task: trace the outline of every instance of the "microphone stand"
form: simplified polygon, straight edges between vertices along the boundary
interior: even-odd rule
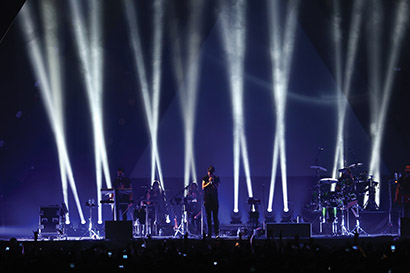
[[[316,179],[318,194],[318,208],[317,206],[318,211],[322,211],[321,196],[320,179],[320,172],[319,168],[316,168]],[[318,161],[321,151],[323,151],[323,148],[321,147],[319,147],[318,151],[315,158],[314,165],[314,166],[318,166]]]
[[[185,222],[184,224],[185,218],[184,212],[185,208],[185,205],[183,205],[183,207],[180,212],[181,214],[181,218],[180,225],[177,226],[175,231],[174,236],[175,237],[179,234],[182,236],[184,236],[185,230]],[[185,187],[180,191],[175,194],[171,199],[171,203],[172,205],[172,200],[175,200],[177,196],[184,192],[184,191],[190,187],[191,183],[189,185]],[[182,197],[182,204],[184,202]],[[176,216],[176,215],[174,215],[174,219]],[[173,213],[175,214],[175,212]]]
[[[389,221],[387,226],[384,232],[384,234],[392,234],[393,230],[392,217],[392,197],[391,188],[394,183],[395,180],[389,180],[388,184],[389,200],[389,206],[388,217]]]

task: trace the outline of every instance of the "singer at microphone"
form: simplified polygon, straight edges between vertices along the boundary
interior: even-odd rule
[[[214,166],[208,166],[208,174],[203,178],[202,183],[202,188],[204,191],[204,204],[206,212],[208,229],[208,237],[210,238],[212,235],[212,221],[213,219],[214,226],[215,236],[219,238],[219,222],[218,215],[219,207],[218,194],[218,190],[220,182],[219,177],[214,174],[215,170]]]

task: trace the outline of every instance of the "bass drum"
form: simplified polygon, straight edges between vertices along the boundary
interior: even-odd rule
[[[340,192],[333,192],[332,191],[331,196],[328,202],[328,207],[330,207],[342,209],[344,208],[344,203],[345,199],[342,193]]]

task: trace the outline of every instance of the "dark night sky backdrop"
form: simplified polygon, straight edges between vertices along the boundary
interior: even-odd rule
[[[1,81],[0,104],[0,138],[5,143],[0,149],[0,226],[26,226],[30,231],[37,227],[39,206],[61,204],[62,198],[56,145],[27,54],[17,19],[0,45],[0,77]],[[286,111],[286,143],[289,199],[291,208],[299,213],[303,205],[310,197],[310,190],[314,182],[314,171],[308,167],[313,164],[319,147],[325,147],[319,158],[319,164],[330,171],[322,175],[330,178],[334,155],[337,120],[337,86],[333,72],[333,62],[330,32],[329,1],[313,1],[301,1]],[[121,5],[115,1],[104,1],[104,126],[110,170],[113,177],[117,168],[121,166],[132,179],[137,195],[150,181],[150,151],[148,131],[127,34],[125,18]],[[204,17],[201,47],[197,49],[200,59],[199,92],[195,126],[195,157],[199,179],[204,175],[209,164],[213,164],[222,179],[220,194],[222,223],[229,223],[233,203],[233,177],[232,115],[227,74],[227,64],[220,39],[218,9],[215,1],[208,1],[202,13]],[[266,205],[270,181],[275,123],[275,115],[271,90],[271,65],[269,56],[268,25],[265,1],[248,1],[247,14],[247,30],[244,85],[244,102],[249,159],[255,197],[264,200],[262,207]],[[63,46],[60,50],[64,65],[66,137],[75,178],[86,219],[89,215],[84,203],[96,195],[91,121],[85,89],[81,78],[80,63],[75,50],[67,6],[62,1],[59,8]],[[167,22],[165,26],[164,56],[162,65],[161,102],[159,129],[159,150],[168,197],[172,197],[183,188],[184,144],[182,120],[172,59],[172,46],[176,38],[170,35]],[[408,91],[409,55],[404,49],[409,46],[409,38],[406,34],[403,43],[394,85],[382,155],[382,190],[386,191],[383,184],[408,161],[409,139],[408,120]],[[352,91],[348,104],[345,135],[347,163],[364,162],[363,170],[367,170],[370,160],[371,140],[369,134],[368,107],[370,92],[362,87],[366,85],[366,40],[361,38]],[[139,20],[144,52],[149,56],[152,31],[149,1],[137,1]],[[167,20],[177,18],[179,25],[178,35],[186,35],[188,10],[186,1],[169,1]],[[241,164],[240,207],[247,211],[245,176]],[[279,212],[282,207],[280,180],[277,180],[274,208]],[[70,196],[71,218],[78,221],[74,202]],[[384,12],[389,13],[392,7],[386,5]],[[349,8],[348,3],[345,8],[347,21]],[[22,117],[16,118],[17,111],[22,111]],[[349,28],[345,20],[344,31]]]

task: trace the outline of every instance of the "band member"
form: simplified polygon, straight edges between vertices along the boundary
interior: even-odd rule
[[[156,234],[157,230],[156,230],[160,224],[164,222],[166,213],[166,205],[164,191],[161,189],[159,181],[155,180],[152,184],[150,189],[146,192],[141,201],[140,206],[147,209],[149,225],[154,228],[153,233]]]
[[[208,166],[208,173],[203,179],[202,184],[202,188],[204,191],[204,204],[206,212],[207,219],[208,233],[208,237],[212,237],[212,221],[213,219],[214,226],[215,236],[219,238],[219,222],[218,215],[219,207],[218,194],[218,190],[220,183],[219,177],[214,175],[215,169],[213,166]]]
[[[342,191],[351,190],[351,188],[354,184],[352,170],[351,172],[350,168],[345,168],[338,170],[341,172],[341,176],[339,177],[338,182],[336,186],[336,191]]]
[[[198,184],[194,182],[189,185],[189,190],[185,198],[184,197],[184,202],[185,208],[187,212],[188,224],[188,229],[191,233],[196,234],[200,234],[201,228],[201,217],[202,197],[202,193],[203,192],[198,189]]]
[[[394,201],[395,202],[402,206],[402,213],[403,213],[402,217],[410,217],[410,165],[406,165],[403,172],[402,173],[401,177],[397,180],[398,186],[397,184]]]
[[[128,219],[127,215],[130,207],[133,205],[132,189],[132,185],[130,179],[126,177],[125,177],[123,168],[118,168],[117,172],[117,176],[114,181],[113,185],[115,190],[116,190],[117,214],[117,219],[119,220],[121,219],[125,221]]]

